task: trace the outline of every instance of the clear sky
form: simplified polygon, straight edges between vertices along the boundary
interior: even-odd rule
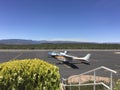
[[[65,40],[79,41],[100,42],[120,42],[120,0],[0,0],[0,39],[22,39],[43,40]]]

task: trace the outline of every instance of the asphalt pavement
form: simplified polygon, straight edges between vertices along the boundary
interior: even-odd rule
[[[55,59],[48,56],[48,52],[51,51],[57,51],[55,50],[0,50],[0,63],[7,62],[7,61],[16,59],[18,60],[25,59],[29,59],[38,58],[50,63],[53,64],[57,65],[59,68],[61,76],[61,78],[67,78],[72,75],[75,75],[80,74],[89,70],[102,66],[104,66],[114,70],[117,71],[117,74],[114,75],[114,77],[120,78],[120,51],[118,50],[68,50],[68,54],[75,56],[82,57],[89,53],[91,54],[90,63],[90,65],[83,63],[82,63],[79,61],[75,61],[71,64],[68,65],[64,64],[63,64],[59,61]],[[109,72],[108,72],[104,70],[103,71],[99,71],[95,73],[99,76],[101,75],[104,76],[108,76],[109,78]],[[64,50],[59,50],[62,51]]]

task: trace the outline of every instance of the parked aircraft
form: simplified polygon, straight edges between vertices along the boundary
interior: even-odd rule
[[[82,57],[78,57],[70,55],[67,54],[67,51],[62,52],[58,52],[52,51],[53,52],[48,52],[48,56],[49,55],[54,58],[58,60],[63,62],[64,63],[70,63],[76,60],[80,61],[86,64],[90,64],[89,59],[91,55],[92,54],[87,54],[86,56]]]

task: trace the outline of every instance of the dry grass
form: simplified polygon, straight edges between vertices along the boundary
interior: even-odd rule
[[[68,79],[68,83],[78,83],[80,80],[80,83],[84,83],[90,81],[94,81],[94,76],[92,75],[83,75],[79,76],[77,75],[73,75],[75,76],[70,76]],[[96,82],[101,82],[102,81],[108,83],[110,82],[110,78],[106,77],[104,77],[96,76]]]

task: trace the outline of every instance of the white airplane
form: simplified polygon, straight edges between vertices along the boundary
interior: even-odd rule
[[[89,59],[91,55],[92,54],[88,54],[84,57],[78,57],[70,55],[67,54],[67,51],[61,52],[57,52],[51,51],[53,52],[48,52],[48,56],[49,55],[52,57],[56,58],[58,60],[64,62],[62,63],[67,62],[69,63],[74,61],[75,60],[82,61],[84,63],[89,64]]]

